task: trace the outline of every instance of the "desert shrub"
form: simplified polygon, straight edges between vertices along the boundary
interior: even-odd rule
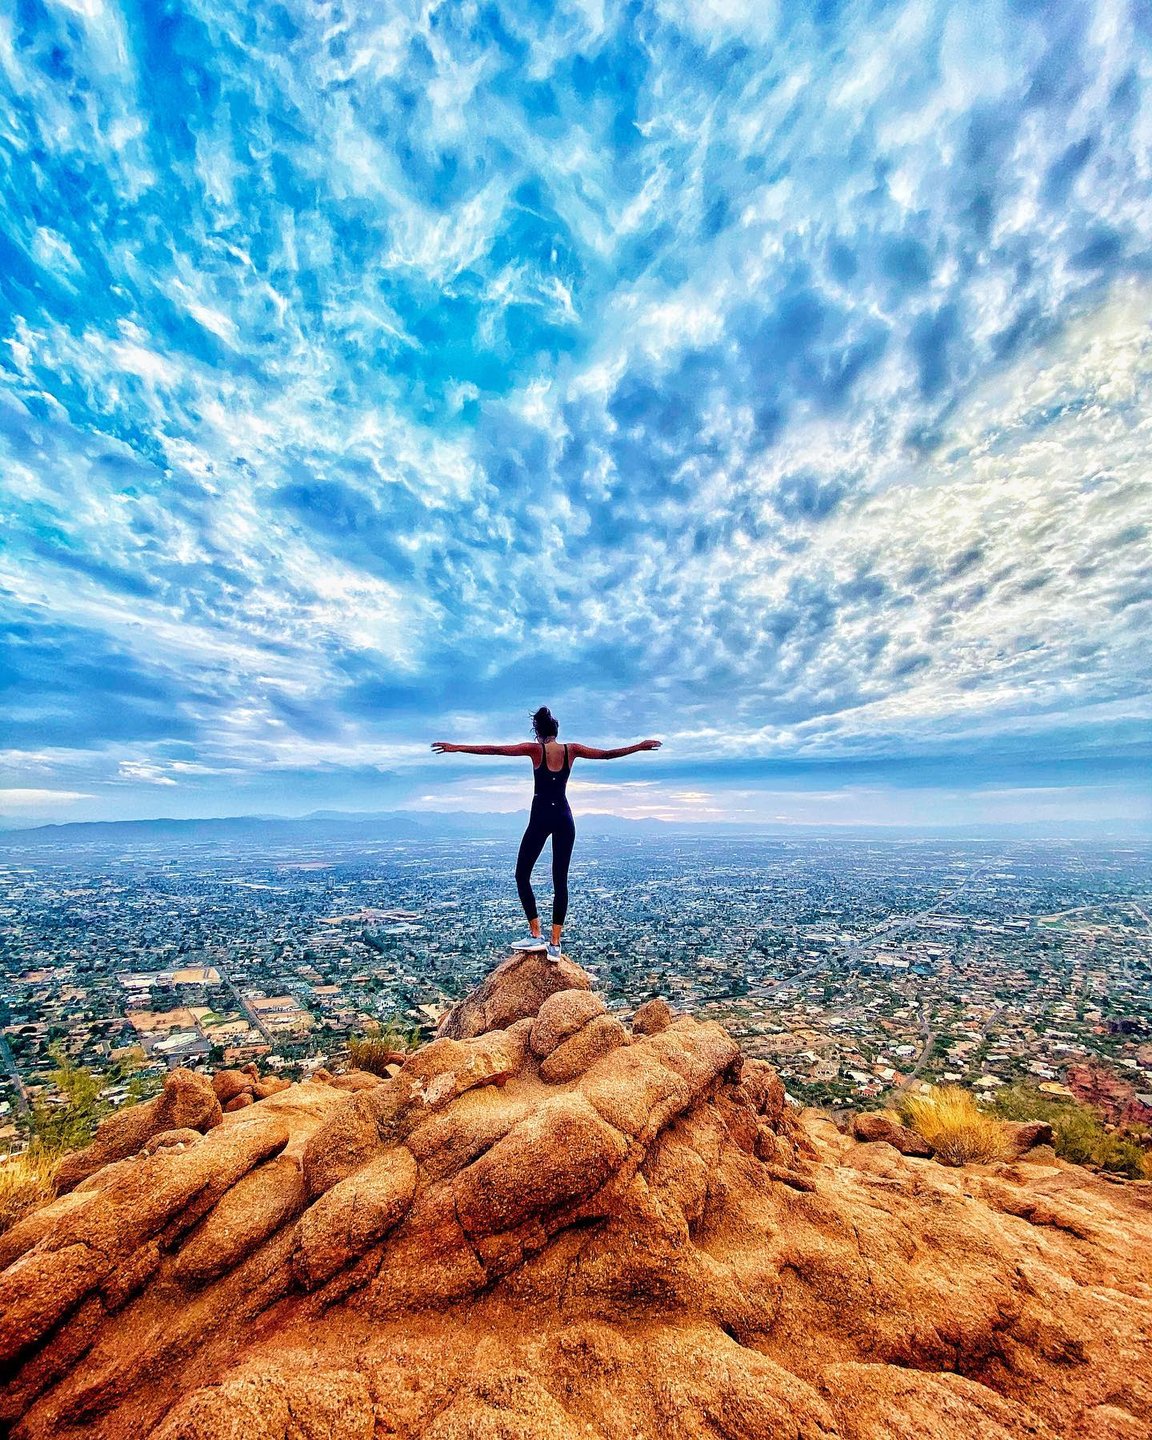
[[[0,1233],[4,1232],[33,1210],[53,1197],[54,1191],[53,1182],[58,1158],[36,1147],[20,1154],[0,1156]]]
[[[1132,1137],[1121,1134],[1106,1134],[1094,1157],[1094,1162],[1102,1169],[1134,1179],[1147,1178],[1152,1167],[1152,1152],[1145,1151]]]
[[[991,1103],[991,1111],[1002,1119],[1026,1122],[1036,1120],[1049,1123],[1053,1127],[1055,1151],[1060,1157],[1075,1163],[1093,1163],[1095,1155],[1106,1135],[1102,1124],[1095,1112],[1072,1099],[1049,1096],[1029,1084],[1019,1083],[1000,1090]]]
[[[163,1075],[150,1072],[133,1074],[128,1082],[128,1092],[124,1105],[127,1106],[142,1103],[154,1097],[163,1090]]]
[[[1136,1131],[1115,1133],[1108,1132],[1095,1109],[1072,1098],[1048,1095],[1027,1084],[1017,1084],[1001,1090],[992,1103],[993,1113],[1002,1118],[1021,1121],[1040,1120],[1049,1123],[1053,1129],[1055,1150],[1058,1156],[1073,1163],[1092,1165],[1133,1178],[1152,1177],[1152,1151],[1143,1142],[1148,1138]]]
[[[62,1097],[57,1103],[40,1101],[34,1104],[26,1125],[33,1149],[49,1155],[57,1155],[86,1146],[92,1139],[100,1122],[114,1107],[99,1097],[104,1081],[85,1068],[79,1067],[54,1047],[51,1053],[57,1065],[50,1076]]]
[[[381,1028],[377,1033],[351,1039],[348,1046],[349,1057],[353,1067],[379,1075],[387,1075],[387,1065],[400,1062],[422,1042],[419,1027],[401,1025],[393,1023]]]
[[[904,1098],[901,1107],[901,1116],[933,1149],[937,1159],[947,1164],[984,1163],[1007,1158],[1011,1153],[1011,1146],[1004,1127],[997,1118],[982,1110],[970,1092],[958,1086],[944,1086]]]

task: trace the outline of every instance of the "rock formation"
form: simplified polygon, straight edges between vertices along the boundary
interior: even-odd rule
[[[626,1029],[574,965],[521,956],[503,964],[390,1079],[295,1084],[204,1125],[178,1123],[92,1170],[72,1190],[0,1236],[0,1420],[17,1440],[226,1440],[376,1440],[382,1436],[436,1440],[897,1440],[920,1437],[1146,1438],[1152,1406],[1152,1202],[1148,1185],[1114,1185],[1058,1161],[947,1169],[880,1139],[846,1137],[818,1113],[795,1111],[769,1065],[745,1058],[724,1029],[649,1004]]]
[[[931,1146],[919,1135],[904,1125],[896,1118],[880,1112],[864,1112],[853,1117],[852,1130],[855,1139],[862,1142],[881,1142],[892,1146],[904,1155],[930,1158],[933,1152]]]
[[[103,1166],[136,1154],[151,1139],[166,1132],[184,1129],[199,1133],[218,1125],[222,1117],[221,1105],[210,1081],[203,1076],[185,1069],[175,1069],[166,1076],[161,1093],[151,1100],[115,1113],[102,1122],[92,1142],[85,1148],[66,1156],[58,1170],[57,1187],[60,1194],[70,1191]]]
[[[1139,1096],[1132,1084],[1107,1067],[1096,1062],[1069,1066],[1065,1073],[1066,1083],[1077,1099],[1102,1114],[1106,1121],[1114,1126],[1133,1125],[1152,1125],[1152,1106]]]

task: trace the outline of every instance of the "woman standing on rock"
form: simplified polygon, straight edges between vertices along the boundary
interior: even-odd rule
[[[578,743],[561,745],[557,740],[558,723],[548,707],[542,706],[531,716],[536,741],[505,745],[472,745],[432,742],[434,752],[530,757],[534,768],[534,792],[528,825],[520,844],[515,873],[518,892],[528,921],[530,936],[512,947],[517,950],[546,950],[550,959],[559,960],[561,953],[560,941],[568,903],[568,872],[575,839],[574,821],[565,790],[574,759],[608,760],[660,748],[662,741],[650,738],[627,746],[610,749],[595,748]],[[552,839],[554,893],[550,944],[544,945],[539,915],[530,875],[549,835]]]

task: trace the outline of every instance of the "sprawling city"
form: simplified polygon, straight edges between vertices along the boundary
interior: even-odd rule
[[[770,1059],[800,1103],[859,1106],[916,1081],[960,1083],[986,1096],[1018,1079],[1060,1095],[1078,1066],[1106,1066],[1152,1116],[1152,870],[1148,850],[1136,843],[615,836],[583,839],[574,866],[566,952],[595,975],[610,1005],[625,1013],[658,994],[678,1009],[721,1020],[751,1055]],[[106,1079],[105,1099],[117,1104],[127,1096],[125,1059],[137,1085],[176,1066],[213,1069],[250,1063],[294,1078],[342,1061],[349,1040],[382,1028],[429,1036],[439,1016],[498,962],[521,931],[507,838],[376,843],[127,845],[104,842],[66,848],[11,842],[0,854],[0,1137],[17,1146],[31,1105],[52,1102],[58,1068],[69,1061]],[[546,855],[536,871],[545,917],[550,889]]]

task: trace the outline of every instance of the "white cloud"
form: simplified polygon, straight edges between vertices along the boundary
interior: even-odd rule
[[[96,798],[90,793],[83,792],[33,788],[0,788],[0,814],[19,814],[70,805],[80,801]]]

